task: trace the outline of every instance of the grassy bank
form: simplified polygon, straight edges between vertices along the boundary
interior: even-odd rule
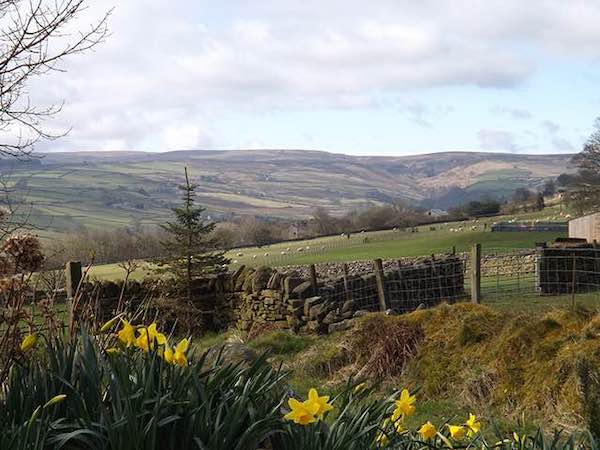
[[[548,426],[560,425],[575,429],[592,418],[597,399],[597,377],[600,364],[600,313],[590,309],[557,309],[543,314],[506,312],[478,305],[446,305],[401,316],[370,315],[357,322],[353,330],[325,337],[303,337],[281,332],[260,336],[249,343],[258,351],[271,350],[273,361],[292,371],[291,383],[294,389],[304,393],[310,386],[322,386],[333,392],[340,388],[350,376],[366,379],[368,383],[380,383],[382,392],[391,387],[405,386],[418,390],[418,397],[423,403],[423,417],[435,415],[442,419],[466,410],[486,411],[487,418],[503,417],[510,421],[518,421],[522,414]],[[417,414],[416,422],[423,418]]]

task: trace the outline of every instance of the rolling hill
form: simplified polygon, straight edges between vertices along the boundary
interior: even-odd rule
[[[34,222],[54,233],[80,226],[111,228],[139,223],[149,224],[162,222],[169,214],[169,208],[178,201],[177,185],[182,182],[184,165],[188,167],[198,186],[199,199],[213,215],[246,214],[277,217],[307,217],[319,205],[335,213],[401,200],[409,203],[444,207],[467,199],[489,195],[498,196],[509,195],[517,186],[537,187],[547,179],[571,170],[568,165],[572,155],[524,155],[491,153],[451,152],[399,157],[369,157],[300,150],[248,150],[208,151],[178,151],[162,153],[130,152],[99,152],[49,153],[32,162],[19,162],[0,160],[0,172],[13,190],[12,200],[22,204],[21,209],[29,211]]]

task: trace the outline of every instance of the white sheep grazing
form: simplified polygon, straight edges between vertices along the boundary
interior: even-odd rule
[[[253,255],[252,258],[254,261],[257,257],[257,255]]]
[[[281,255],[286,255],[287,254],[286,251],[281,251]]]
[[[310,247],[308,246],[307,245],[306,250],[310,250]]]
[[[297,252],[303,252],[303,248],[301,247],[297,249]]]
[[[237,264],[238,262],[238,260],[233,260],[233,264]]]
[[[242,252],[238,252],[236,256],[241,257],[243,256],[243,253]]]
[[[263,255],[266,257],[270,256],[269,255],[269,253],[267,252]]]

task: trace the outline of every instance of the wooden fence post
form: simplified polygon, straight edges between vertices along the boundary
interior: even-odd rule
[[[72,299],[76,293],[82,278],[82,266],[80,261],[70,261],[66,263],[65,273],[67,298]]]
[[[317,281],[316,266],[312,263],[309,268],[310,268],[310,280],[313,292],[313,295],[318,295],[318,286]]]
[[[343,270],[344,276],[343,274],[343,279],[345,294],[345,300],[347,301],[351,301],[352,299],[352,294],[349,288],[349,279],[348,281],[349,275],[349,271],[347,263],[343,263]]]
[[[477,304],[481,303],[481,244],[473,244],[471,252],[471,302]]]
[[[385,291],[383,264],[381,259],[375,259],[374,262],[374,267],[377,285],[378,294],[380,309],[380,311],[384,312],[388,310],[388,306]]]

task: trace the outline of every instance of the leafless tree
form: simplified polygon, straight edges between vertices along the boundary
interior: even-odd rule
[[[89,0],[0,0],[0,157],[26,158],[30,156],[35,143],[41,140],[54,139],[61,136],[46,132],[42,126],[44,120],[60,111],[62,105],[36,105],[31,102],[28,90],[28,84],[31,79],[53,71],[62,71],[61,63],[66,57],[88,51],[104,40],[107,35],[107,22],[110,10],[84,31],[71,32],[73,22],[77,20],[87,8]]]
[[[588,138],[583,147],[582,152],[576,155],[573,159],[578,168],[578,174],[571,181],[568,186],[567,197],[567,202],[579,213],[583,213],[600,209],[600,118],[596,118],[594,130]]]

